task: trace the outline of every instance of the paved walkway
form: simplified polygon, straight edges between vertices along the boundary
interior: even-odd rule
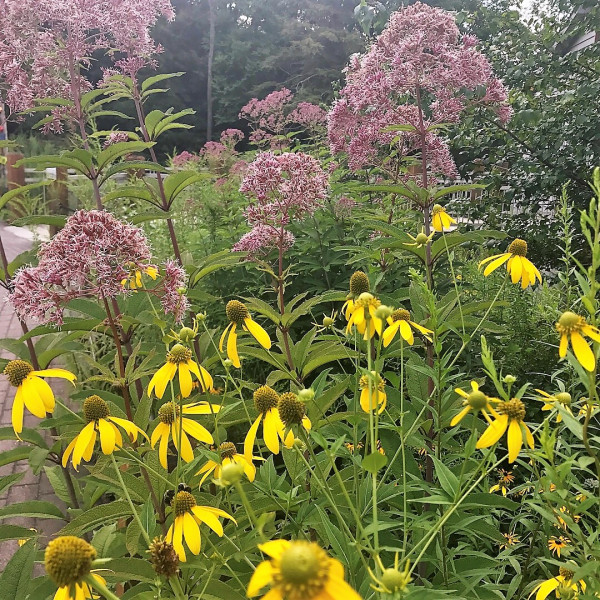
[[[24,477],[6,492],[0,494],[0,507],[10,504],[33,500],[40,500],[61,504],[54,494],[52,488],[43,471],[38,476],[34,475],[27,461],[21,461],[0,467],[0,476],[21,472],[25,472]],[[32,247],[33,235],[27,229],[12,227],[0,222],[0,234],[10,263],[16,256]],[[6,291],[0,287],[0,338],[18,338],[23,334],[20,324],[10,304],[6,302]],[[22,517],[0,520],[0,524],[13,524],[35,529],[42,534],[41,544],[45,546],[46,540],[65,524],[58,520],[44,520]],[[0,375],[0,427],[11,426],[11,412],[15,389],[8,382],[5,376]],[[18,546],[16,541],[0,542],[0,573]],[[0,441],[0,454],[18,446],[19,442],[10,440]],[[39,420],[25,410],[25,427],[36,428]],[[15,358],[9,351],[1,350],[0,354],[1,358]],[[52,384],[58,380],[49,380]]]

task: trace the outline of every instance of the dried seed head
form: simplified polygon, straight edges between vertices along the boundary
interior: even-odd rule
[[[155,537],[149,547],[150,559],[155,572],[159,575],[168,577],[172,577],[176,575],[178,571],[179,559],[177,553],[172,544],[166,541],[161,537]]]

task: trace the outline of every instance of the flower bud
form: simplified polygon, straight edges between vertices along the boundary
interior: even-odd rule
[[[228,370],[233,366],[233,362],[229,359],[225,359],[224,361],[223,359],[223,365],[226,370]]]
[[[230,462],[222,467],[220,481],[224,486],[233,485],[241,480],[244,474],[244,470],[243,466],[236,462]]]
[[[189,343],[195,338],[196,334],[193,329],[192,329],[188,327],[182,327],[178,335],[179,338],[185,343]]]
[[[385,305],[381,305],[376,309],[375,314],[375,316],[379,319],[383,321],[386,321],[388,317],[392,316],[393,310],[391,307]]]
[[[506,375],[503,380],[505,384],[512,384],[516,382],[516,377],[512,375],[508,374],[510,375]]]
[[[332,327],[333,323],[334,325],[334,320],[330,317],[324,317],[322,323],[323,327],[328,328]]]
[[[298,392],[298,399],[305,403],[309,402],[313,400],[315,396],[315,391],[311,388],[305,388],[307,389],[303,389]]]

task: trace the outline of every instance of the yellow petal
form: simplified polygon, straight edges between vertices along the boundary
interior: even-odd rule
[[[148,396],[151,396],[153,390],[155,390],[156,395],[159,399],[163,397],[168,382],[172,380],[177,370],[177,365],[168,361],[155,373],[150,382],[148,388]]]
[[[32,414],[39,418],[45,418],[46,414],[45,406],[39,394],[36,384],[35,385],[36,378],[28,375],[19,387],[22,389],[22,397],[26,407]]]
[[[213,444],[214,442],[213,436],[211,434],[206,428],[196,422],[192,420],[187,418],[183,418],[183,430],[196,439],[201,442],[208,444]]]
[[[312,428],[312,424],[308,416],[304,416],[302,419],[302,425],[306,431],[310,431]]]
[[[124,429],[133,441],[136,441],[138,433],[140,434],[148,440],[149,439],[146,433],[140,428],[129,420],[117,417],[111,416],[107,419],[115,423]]]
[[[269,336],[267,332],[257,323],[253,321],[251,317],[247,317],[244,321],[245,325],[249,332],[259,343],[263,348],[267,349],[271,349],[271,341]]]
[[[484,276],[487,276],[506,262],[511,258],[511,254],[507,253],[499,255],[497,259],[489,263],[486,267],[484,271]]]
[[[524,430],[527,443],[531,449],[534,449],[535,445],[533,436],[527,425],[525,423],[521,423]]]
[[[199,380],[202,391],[207,391],[213,387],[213,380],[211,376],[205,368],[201,366],[199,367],[195,361],[189,360],[187,364],[191,372],[193,372]]]
[[[521,257],[517,255],[512,257],[509,261],[507,267],[510,274],[512,283],[515,284],[521,279],[521,275],[523,271],[523,266],[521,261]]]
[[[348,584],[342,578],[334,577],[330,577],[330,578],[326,585],[325,590],[330,598],[344,600],[362,600],[360,595]]]
[[[451,420],[450,426],[453,427],[459,423],[469,412],[471,409],[471,407],[467,405],[467,406]]]
[[[219,341],[219,351],[223,353],[223,347],[225,338],[229,330],[233,324],[234,323],[230,323],[225,329],[222,334]]]
[[[16,392],[13,402],[11,415],[12,423],[13,428],[17,436],[17,438],[22,431],[23,427],[23,423],[24,403],[22,395],[22,386],[18,386]]]
[[[571,334],[571,342],[574,353],[578,361],[587,371],[592,372],[595,367],[595,356],[587,343],[580,333],[574,330]]]
[[[564,332],[561,336],[559,348],[559,354],[560,358],[564,358],[565,357],[567,353],[568,343],[568,337]]]
[[[185,551],[183,545],[183,515],[182,515],[175,518],[174,523],[172,527],[169,531],[171,534],[172,539],[171,542],[175,549],[178,554],[180,561],[186,562],[186,556]]]
[[[77,442],[75,445],[73,453],[73,467],[77,470],[85,451],[88,447],[90,441],[94,435],[95,422],[93,421],[85,426],[77,437]]]
[[[65,450],[62,459],[62,465],[66,468],[69,458],[73,451],[77,441],[77,437],[75,437],[69,444]]]
[[[35,377],[34,380],[37,391],[44,404],[47,413],[53,413],[55,406],[55,399],[54,394],[49,384],[41,378]]]
[[[402,337],[409,345],[413,345],[414,341],[414,338],[412,330],[408,322],[404,320],[400,320],[400,333]]]
[[[57,377],[66,379],[72,382],[78,378],[74,374],[64,369],[56,368],[50,368],[48,369],[33,371],[30,373],[31,375],[47,377]]]
[[[398,330],[400,325],[400,321],[397,321],[385,329],[382,336],[384,347],[388,347]]]
[[[259,415],[250,428],[245,438],[244,443],[244,454],[247,460],[252,460],[253,450],[257,433],[257,431],[261,421],[262,415]]]
[[[258,595],[261,589],[270,584],[272,580],[272,567],[270,561],[264,561],[256,567],[247,589],[247,596],[252,597]]]
[[[191,509],[195,517],[200,521],[204,523],[209,527],[216,533],[221,537],[223,536],[223,527],[217,516],[215,515],[213,511],[207,510],[207,507],[196,506]]]
[[[258,544],[258,548],[265,554],[273,558],[279,558],[282,554],[289,546],[290,542],[286,540],[273,540],[262,544]]]
[[[183,407],[183,414],[202,415],[207,415],[217,413],[220,411],[221,407],[220,405],[210,404],[207,402],[200,402],[196,403],[189,404]]]
[[[180,430],[179,422],[178,421],[171,424],[171,433],[176,448],[180,454],[182,459],[190,463],[194,458],[193,451],[188,437],[183,430],[179,436]]]
[[[189,367],[187,363],[180,363],[178,366],[179,382],[181,394],[183,398],[187,398],[191,393],[193,387],[192,380]]]
[[[106,419],[98,419],[98,425],[102,452],[106,455],[113,454],[115,447],[115,442],[116,438],[114,430],[114,426],[109,423]]]
[[[517,458],[523,443],[523,438],[520,426],[519,421],[512,419],[508,427],[507,443],[509,455],[509,463],[513,463]]]
[[[167,455],[168,451],[169,435],[170,429],[168,425],[164,424],[166,427],[162,430],[161,435],[159,449],[159,459],[161,464],[163,468],[168,469]]]
[[[482,435],[476,445],[476,449],[486,448],[495,444],[503,435],[508,425],[508,415],[504,414],[497,417],[488,427]]]
[[[227,341],[227,354],[228,358],[232,361],[234,367],[238,368],[242,367],[240,361],[237,348],[237,341],[236,326],[237,325],[233,324],[229,335]]]
[[[208,461],[196,474],[197,475],[204,473],[204,474],[199,483],[200,488],[204,482],[216,468],[218,466],[216,462],[212,461]]]
[[[263,427],[263,435],[264,441],[268,449],[274,454],[279,454],[279,429],[277,416],[274,409],[269,409],[264,416]]]
[[[582,327],[582,333],[586,335],[595,341],[600,343],[600,331],[595,327],[590,325],[586,325]]]
[[[183,514],[183,531],[187,545],[190,550],[194,555],[198,555],[200,553],[201,543],[200,530],[198,524],[189,512]]]
[[[92,436],[88,443],[88,447],[84,450],[82,458],[85,462],[89,462],[91,460],[93,453],[97,437],[97,432],[96,428],[94,428]]]
[[[540,584],[534,591],[535,592],[537,588],[537,592],[535,600],[545,600],[546,597],[560,585],[560,581],[556,578],[552,578]]]

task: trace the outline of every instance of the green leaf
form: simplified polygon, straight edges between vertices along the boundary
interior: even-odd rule
[[[40,434],[36,430],[28,428],[24,428],[20,435],[21,440],[47,449],[47,444]],[[17,439],[14,431],[12,427],[2,427],[0,430],[0,440],[15,440]],[[0,456],[2,456],[7,452],[1,452]]]
[[[459,480],[450,469],[434,456],[431,456],[432,461],[433,459],[436,475],[442,488],[451,498],[455,498],[457,496],[460,486]]]
[[[43,518],[64,520],[66,518],[55,504],[45,501],[33,500],[0,507],[0,519],[4,518],[17,516],[22,517],[39,517]]]
[[[115,143],[99,153],[96,161],[98,173],[102,172],[109,164],[126,155],[143,152],[154,145],[152,142],[148,143],[145,142],[130,141]]]
[[[52,225],[61,228],[65,225],[67,218],[66,216],[54,215],[35,215],[31,216],[22,217],[13,221],[13,225],[17,226],[32,225]]]
[[[67,504],[71,504],[71,498],[69,494],[67,485],[64,478],[61,467],[57,465],[52,467],[44,466],[44,470],[49,481],[57,497]]]
[[[10,540],[15,539],[28,539],[32,537],[36,537],[37,533],[28,528],[20,526],[14,525],[0,525],[0,541]]]
[[[80,536],[84,533],[111,522],[114,522],[122,517],[131,516],[131,510],[126,500],[118,500],[109,504],[99,505],[92,508],[79,515],[69,523],[61,530],[60,535],[76,535]]]
[[[27,446],[20,446],[11,450],[2,452],[0,454],[0,467],[17,461],[24,460],[28,458],[31,451],[31,448]],[[3,510],[0,508],[0,512]]]
[[[207,178],[207,174],[200,174],[194,171],[178,171],[165,178],[163,183],[166,200],[169,206],[170,206],[179,194],[183,192],[186,188],[195,183],[203,180]]]
[[[17,550],[6,566],[0,578],[0,588],[3,600],[13,600],[26,598],[31,581],[35,557],[37,548],[34,540],[30,540]]]
[[[379,471],[385,467],[388,461],[387,456],[382,454],[378,452],[373,452],[365,457],[362,462],[362,469],[370,473],[375,474]]]
[[[148,498],[141,511],[140,519],[145,530],[151,538],[156,527],[156,517],[153,506],[152,499]]]
[[[8,475],[0,478],[0,496],[13,485],[23,478],[25,472],[21,472]]]
[[[111,571],[106,573],[106,578],[118,581],[124,581],[131,580],[152,583],[155,581],[156,575],[149,561],[141,559],[122,557],[107,562],[102,567]]]
[[[433,195],[433,199],[437,200],[443,197],[443,196],[459,192],[467,191],[475,189],[484,189],[489,186],[482,184],[461,184],[459,185],[454,185],[443,188],[439,190]]]
[[[144,222],[155,220],[168,219],[173,217],[172,213],[159,210],[161,211],[142,212],[137,214],[129,220],[133,225],[138,225]]]
[[[184,72],[177,72],[173,73],[159,74],[150,77],[144,80],[141,85],[141,91],[144,92],[156,84],[162,81],[172,78],[176,77],[180,77],[186,73]]]
[[[53,183],[51,180],[45,180],[43,181],[29,184],[12,189],[5,193],[0,196],[0,209],[4,207],[9,201],[20,196],[25,193],[30,191]]]
[[[245,253],[241,252],[233,252],[229,249],[227,249],[205,257],[199,265],[196,265],[196,271],[191,275],[190,280],[193,281],[194,287],[200,280],[216,270],[238,266],[245,256]]]

